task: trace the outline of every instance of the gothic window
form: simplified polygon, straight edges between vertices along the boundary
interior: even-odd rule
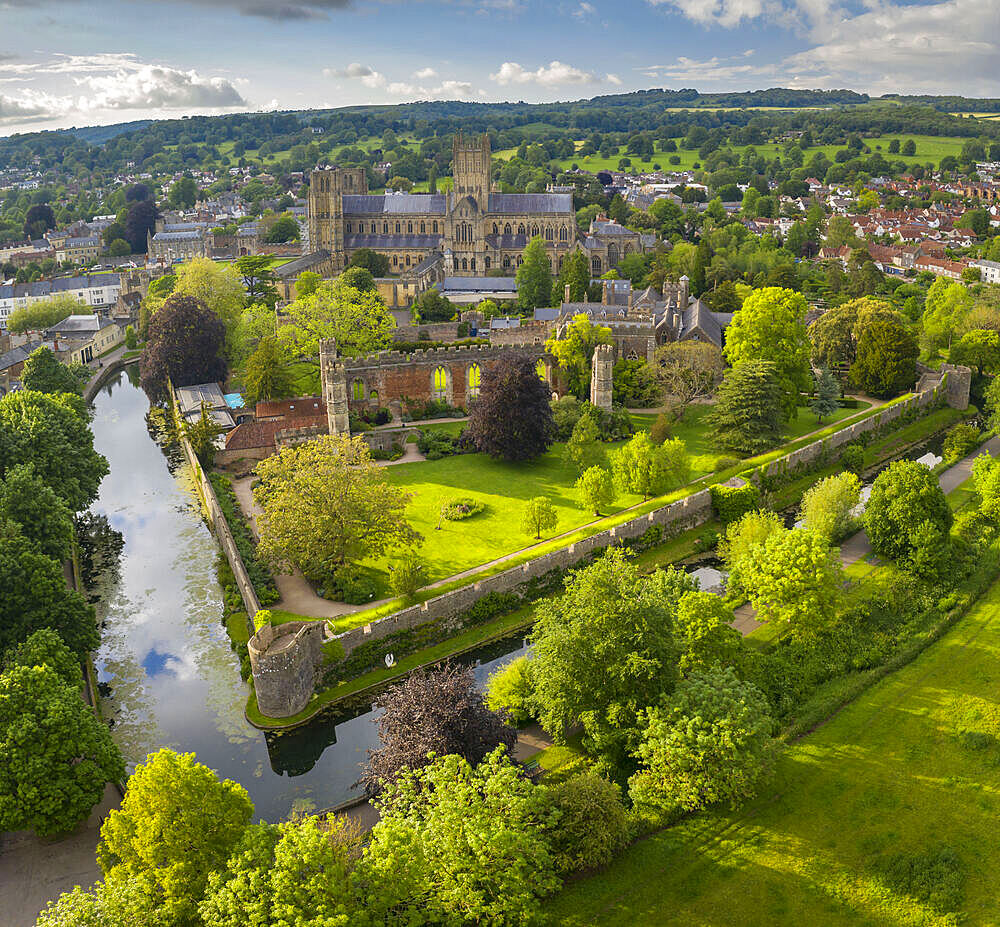
[[[524,235],[525,233],[525,227],[523,224],[519,224],[518,227],[518,234],[520,235]]]
[[[504,227],[504,234],[506,235],[510,235],[511,233],[511,226],[508,222]]]
[[[503,258],[503,266],[505,269],[509,268],[511,263],[509,255],[505,255]]]
[[[545,228],[545,237],[547,241],[552,241],[554,236],[553,235],[553,230],[550,228]]]
[[[405,263],[407,267],[409,267],[411,263],[411,259],[409,254],[407,254],[405,259]]]
[[[521,266],[523,262],[523,257],[520,255],[518,255],[517,260],[517,266]]]
[[[351,396],[352,400],[359,401],[364,400],[365,396],[365,387],[363,381],[360,379],[355,379],[352,383],[352,394]]]
[[[433,377],[433,383],[432,398],[438,400],[442,400],[446,398],[447,394],[448,374],[446,368],[439,366],[434,370]]]
[[[369,397],[371,401],[377,405],[379,396],[377,390],[371,390]]]
[[[623,250],[623,255],[628,256],[632,251],[632,247],[631,243],[625,243]]]
[[[469,368],[467,374],[467,391],[469,399],[476,399],[480,396],[481,378],[481,370],[478,364],[472,364]]]
[[[398,266],[398,256],[394,255],[393,258],[393,264],[394,266]]]
[[[436,220],[432,222],[432,233],[437,235],[438,231],[438,224]]]
[[[538,236],[539,234],[539,230],[538,226],[533,226],[531,230],[531,233],[532,237]]]
[[[473,256],[470,260],[470,269],[473,271],[477,270],[476,269],[476,260]]]
[[[493,230],[493,234],[496,235],[498,234],[498,227],[497,223],[493,223],[492,230]]]
[[[619,253],[617,245],[613,244],[609,244],[607,250],[608,261],[611,268],[617,265],[619,261]]]
[[[395,224],[395,230],[396,234],[400,234],[401,232],[401,223],[397,222]]]
[[[485,264],[485,269],[488,270],[491,268],[491,258],[487,255],[484,260]]]
[[[468,270],[468,263],[467,259],[462,259],[462,269],[464,270]]]
[[[540,359],[536,365],[536,372],[541,380],[547,382],[546,369],[545,362]]]
[[[346,228],[346,230],[347,234],[351,234],[352,230],[352,224],[348,221]]]
[[[383,234],[388,234],[389,230],[389,226],[387,222],[383,222]]]
[[[377,229],[376,223],[373,221],[371,224],[371,233],[374,234],[376,233]]]
[[[408,222],[407,227],[407,231],[408,235],[413,233],[413,224],[412,222]]]
[[[559,238],[560,236],[560,241],[564,242],[568,240],[568,230],[563,226],[560,230]]]
[[[425,234],[426,229],[425,224],[425,222],[421,221],[420,224],[420,234]]]
[[[600,275],[602,271],[601,270],[601,258],[596,256],[592,258],[592,272],[596,275]]]
[[[638,360],[638,354],[633,350],[628,353],[627,359],[633,361]]]

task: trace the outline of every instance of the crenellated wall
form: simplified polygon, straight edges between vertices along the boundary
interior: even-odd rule
[[[263,625],[248,642],[248,650],[258,707],[263,714],[276,718],[292,716],[305,708],[315,691],[315,670],[322,660],[322,648],[325,624],[321,622],[291,622],[275,626],[270,624]]]

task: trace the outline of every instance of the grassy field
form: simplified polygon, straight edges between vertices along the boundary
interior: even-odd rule
[[[521,519],[525,501],[543,495],[551,501],[559,517],[556,528],[544,534],[547,539],[594,521],[591,513],[579,507],[573,487],[578,473],[563,458],[564,444],[556,444],[537,461],[526,465],[497,462],[482,454],[447,457],[439,460],[396,465],[385,469],[388,480],[414,495],[406,513],[411,524],[424,538],[421,554],[427,562],[431,581],[438,580],[529,546],[535,541],[521,530]],[[672,428],[672,436],[683,439],[692,457],[692,481],[714,471],[721,453],[709,443],[707,420],[709,406],[692,406],[687,412],[684,421]],[[466,497],[482,502],[487,510],[468,519],[455,522],[441,520],[439,514],[443,503]],[[785,440],[793,440],[820,427],[811,411],[800,408],[798,418],[786,429]],[[601,514],[610,515],[643,501],[638,495],[622,495]],[[655,418],[651,414],[632,417],[637,429],[648,429]],[[365,564],[384,574],[388,564],[387,557]],[[858,413],[857,409],[842,409],[825,425]],[[462,428],[457,422],[435,427],[454,432]],[[608,453],[621,443],[604,445]]]
[[[877,139],[865,139],[865,143],[874,151],[891,160],[902,160],[909,164],[925,164],[929,161],[938,162],[947,155],[958,156],[966,139],[955,137],[943,137],[901,134],[897,136],[887,135]],[[616,170],[620,157],[630,157],[633,167],[641,171],[651,171],[657,163],[665,170],[692,169],[700,160],[697,150],[680,150],[672,153],[656,152],[651,160],[643,160],[634,155],[625,155],[624,145],[618,154],[609,158],[594,156],[563,159],[556,162],[561,169],[568,169],[574,164],[587,171]],[[916,154],[912,157],[888,154],[888,145],[893,138],[898,138],[901,144],[908,139],[913,139],[916,145]],[[783,145],[770,143],[752,146],[757,154],[769,160],[783,153]],[[836,151],[843,147],[838,145],[818,145],[805,151],[806,163],[816,151],[821,151],[832,161]],[[508,159],[516,153],[516,149],[505,149],[494,153],[496,157]],[[669,159],[673,155],[679,156],[679,164],[671,164]],[[732,149],[742,154],[746,147],[737,147]]]
[[[1000,802],[1000,712],[996,700],[1000,660],[1000,583],[947,635],[904,669],[887,678],[778,758],[774,779],[757,800],[739,812],[706,813],[639,843],[608,870],[569,886],[549,907],[554,923],[568,925],[794,925],[985,925],[998,923],[996,884],[1000,874],[1000,857],[994,851]]]

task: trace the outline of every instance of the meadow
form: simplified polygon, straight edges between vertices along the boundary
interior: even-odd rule
[[[632,924],[636,925],[709,924],[719,927],[775,924],[844,925],[914,925],[995,924],[1000,859],[994,851],[1000,800],[1000,710],[995,702],[1000,662],[1000,587],[998,583],[951,631],[908,666],[884,680],[779,757],[773,780],[753,803],[739,811],[705,813],[638,843],[607,870],[571,885],[549,905],[554,923],[566,925]]]

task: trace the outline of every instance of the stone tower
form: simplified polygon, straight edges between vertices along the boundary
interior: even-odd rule
[[[310,245],[313,250],[324,249],[330,251],[334,274],[344,270],[343,264],[345,245],[343,196],[368,193],[367,176],[363,168],[338,168],[317,169],[311,172],[308,203],[308,213]]]
[[[322,396],[327,408],[328,426],[328,434],[350,436],[350,431],[346,374],[344,366],[337,356],[336,341],[332,339],[320,340],[320,368]]]
[[[468,142],[460,132],[455,137],[453,143],[453,196],[456,201],[467,196],[473,196],[481,212],[486,212],[488,208],[488,199],[492,183],[491,158],[491,149],[489,137],[485,133],[477,140]]]
[[[590,403],[596,407],[607,410],[612,409],[614,346],[602,343],[595,348],[592,365],[592,376],[590,396]]]

